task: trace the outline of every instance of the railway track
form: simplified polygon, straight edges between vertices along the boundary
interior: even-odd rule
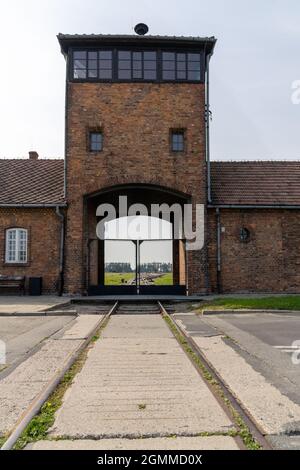
[[[262,433],[257,425],[249,414],[243,408],[228,388],[221,377],[207,360],[191,336],[189,336],[183,328],[178,324],[177,324],[172,316],[174,309],[170,303],[166,304],[160,302],[136,303],[130,303],[120,302],[114,314],[160,314],[166,319],[168,319],[168,324],[173,326],[172,331],[176,330],[188,346],[200,360],[204,367],[218,385],[221,390],[223,395],[229,402],[231,406],[240,417],[249,429],[252,435],[264,450],[270,450],[271,446]],[[227,406],[224,406],[224,400],[216,392],[216,390],[207,383],[212,392],[227,413],[230,418],[233,419],[232,414]],[[201,368],[188,356],[193,363],[201,377],[205,379]],[[182,341],[178,341],[183,350],[186,352],[186,348],[182,346]],[[179,336],[175,335],[177,340]]]
[[[97,327],[97,332],[101,327],[105,328],[109,320],[112,315],[160,315],[164,318],[178,342],[202,378],[207,384],[213,394],[233,423],[237,424],[233,416],[232,409],[234,410],[247,426],[255,439],[260,445],[262,449],[266,450],[271,448],[269,444],[254,421],[241,406],[218,374],[208,362],[194,341],[181,326],[177,324],[172,316],[172,306],[169,304],[164,305],[163,303],[155,301],[142,302],[138,301],[129,302],[121,301],[115,303],[106,313]],[[8,438],[0,450],[7,450],[12,449],[20,436],[33,417],[38,413],[42,406],[53,392],[66,373],[77,359],[79,355],[89,344],[96,331],[93,331],[76,354],[71,357],[65,365],[60,369],[60,373],[53,377],[48,383],[41,394],[36,398],[30,407],[23,415],[21,419]],[[222,392],[223,397],[230,403],[230,408],[226,405],[224,400],[203,376],[203,368],[195,361],[190,353],[191,351],[198,358],[205,369],[211,376]],[[105,305],[100,311],[102,312],[109,306]]]

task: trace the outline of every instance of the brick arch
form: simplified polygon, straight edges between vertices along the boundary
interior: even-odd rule
[[[100,188],[95,190],[84,195],[85,200],[86,199],[106,193],[117,191],[123,189],[125,190],[130,187],[134,188],[147,188],[148,190],[168,193],[170,194],[174,193],[177,197],[188,200],[191,199],[192,189],[186,185],[181,185],[174,187],[167,186],[163,178],[151,178],[147,179],[143,178],[137,178],[115,177],[110,179]]]

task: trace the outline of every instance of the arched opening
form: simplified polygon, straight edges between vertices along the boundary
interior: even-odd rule
[[[168,207],[180,209],[187,199],[177,194],[151,187],[124,187],[87,198],[88,248],[87,256],[88,260],[87,278],[88,294],[93,295],[133,295],[137,294],[148,295],[173,294],[186,295],[186,261],[185,240],[181,237],[181,233],[176,224],[174,212],[166,213]],[[149,212],[145,214],[138,211],[133,216],[129,213],[125,216],[119,212],[117,199],[121,196],[126,196],[129,208],[138,204],[143,204]],[[106,212],[99,216],[98,209],[100,204],[112,204],[116,209],[114,217],[105,221]],[[151,211],[153,204],[165,205],[164,210],[158,212],[157,216],[153,216]],[[103,222],[103,237],[99,239],[99,226]]]

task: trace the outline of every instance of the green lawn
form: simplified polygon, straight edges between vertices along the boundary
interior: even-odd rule
[[[109,272],[105,273],[105,285],[126,285],[130,279],[135,279],[135,273],[114,273]],[[173,283],[173,277],[172,273],[166,273],[159,277],[154,279],[153,285],[172,285]]]
[[[166,273],[159,277],[154,279],[154,285],[173,285],[173,274],[171,273]]]
[[[200,311],[209,309],[213,310],[240,309],[267,309],[294,310],[300,310],[300,295],[291,296],[284,296],[257,298],[221,298],[206,302],[201,305]]]
[[[105,273],[105,285],[126,285],[128,281],[135,278],[135,273],[114,273],[109,272]]]

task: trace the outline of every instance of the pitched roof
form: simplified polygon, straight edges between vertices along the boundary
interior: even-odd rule
[[[42,159],[37,160],[31,159],[0,159],[0,204],[55,204],[64,202],[64,160]]]
[[[212,161],[211,166],[212,203],[218,205],[300,205],[300,162],[269,161],[241,162],[220,162]],[[24,159],[0,160],[0,204],[32,204],[36,205],[51,204],[64,204],[64,160],[50,159]]]
[[[300,161],[276,161],[234,162],[216,162],[211,162],[211,177],[212,199],[213,204],[225,205],[229,204],[256,205],[272,205],[276,204],[285,205],[300,205]]]

